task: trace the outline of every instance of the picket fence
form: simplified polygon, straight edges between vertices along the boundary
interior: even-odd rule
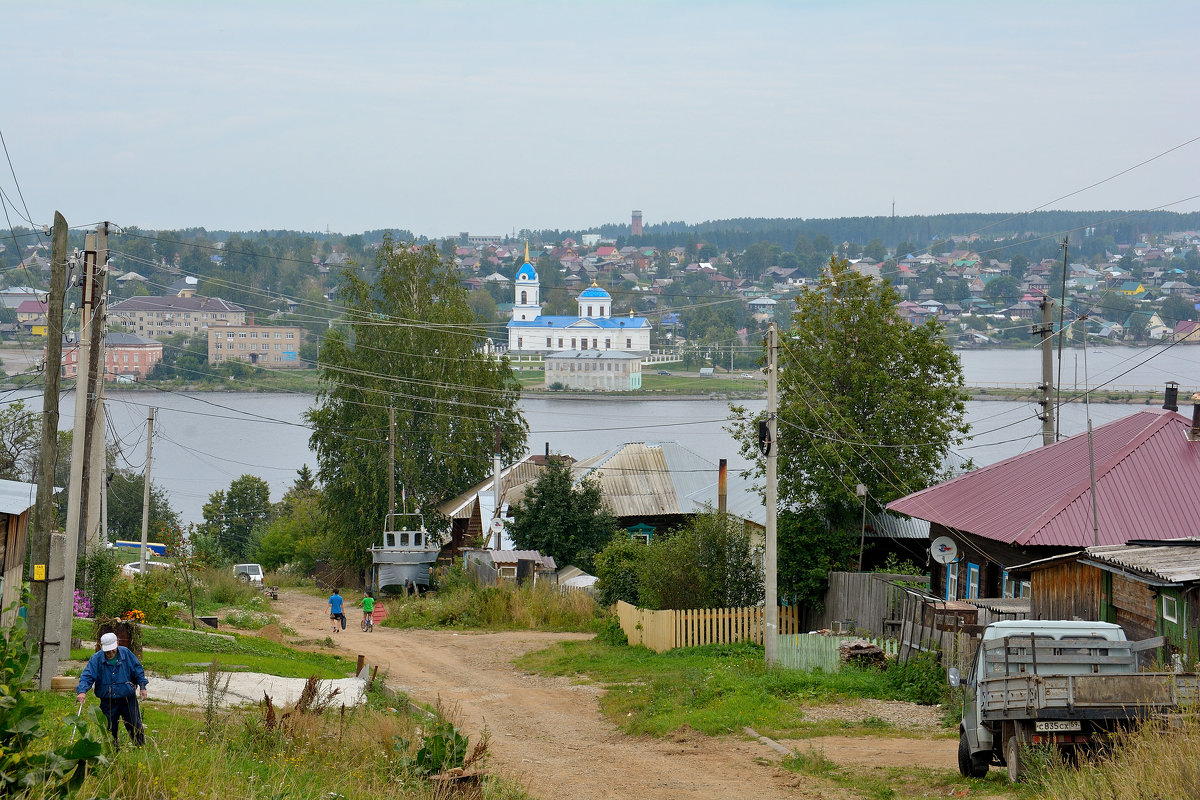
[[[630,645],[642,645],[657,652],[664,652],[675,648],[748,641],[763,645],[765,628],[765,609],[761,607],[675,610],[652,610],[639,608],[618,600],[617,614]],[[779,607],[779,633],[796,634],[800,627],[800,620],[796,608]]]
[[[845,641],[863,640],[879,646],[887,655],[895,657],[899,649],[899,642],[895,640],[857,637],[831,636],[813,633],[782,635],[777,637],[777,650],[780,667],[804,671],[822,670],[828,673],[840,672],[842,664],[838,647]]]

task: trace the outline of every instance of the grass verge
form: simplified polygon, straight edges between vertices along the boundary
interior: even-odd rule
[[[926,768],[852,765],[838,763],[816,747],[795,751],[784,759],[782,764],[785,769],[818,780],[826,787],[847,790],[866,800],[900,800],[909,798],[986,797],[1015,793],[1000,772],[994,770],[984,779],[964,779],[956,772]]]
[[[942,676],[936,665],[893,666],[884,673],[850,668],[831,674],[766,668],[762,647],[750,644],[718,645],[674,650],[659,654],[642,647],[615,646],[596,640],[555,643],[552,647],[525,655],[516,662],[519,668],[555,675],[584,676],[609,688],[600,700],[602,710],[627,733],[662,736],[686,725],[708,734],[740,733],[745,725],[771,737],[801,737],[814,734],[814,726],[805,720],[804,705],[862,698],[920,701],[930,686],[941,684]],[[899,731],[881,720],[843,726],[837,733]],[[818,726],[828,734],[829,722]]]
[[[146,669],[154,674],[167,675],[205,671],[215,656],[222,664],[246,666],[247,670],[285,677],[306,678],[314,674],[323,679],[342,678],[354,675],[355,663],[337,655],[299,650],[258,637],[227,634],[229,638],[174,628],[146,627],[142,631],[142,642],[145,650],[141,659]],[[91,638],[91,621],[76,620],[74,633],[87,641]],[[94,652],[93,648],[85,647],[72,651],[72,659],[86,661]]]
[[[387,627],[406,628],[505,629],[594,632],[598,629],[606,615],[589,594],[581,592],[560,593],[556,588],[543,584],[515,586],[508,584],[491,587],[482,586],[458,568],[440,577],[438,590],[419,597],[384,599],[384,605],[388,612],[382,624]]]

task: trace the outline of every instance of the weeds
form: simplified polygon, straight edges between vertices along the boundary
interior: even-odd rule
[[[207,669],[204,679],[200,685],[200,690],[205,722],[205,730],[211,732],[215,731],[218,714],[223,705],[228,691],[231,675],[226,673],[222,683],[219,662],[214,658]]]
[[[438,591],[418,597],[384,599],[388,614],[382,624],[387,627],[408,628],[442,628],[531,629],[565,631],[597,631],[604,613],[591,596],[581,592],[560,593],[555,587],[541,584],[482,586],[472,578],[454,570],[440,577]]]

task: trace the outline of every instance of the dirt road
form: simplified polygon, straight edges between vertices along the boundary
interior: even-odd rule
[[[573,685],[568,679],[529,675],[511,666],[515,657],[562,639],[584,638],[588,635],[531,632],[457,633],[442,631],[404,631],[380,627],[365,635],[354,624],[334,638],[343,649],[387,670],[389,685],[423,702],[440,702],[455,709],[462,725],[473,737],[486,727],[490,734],[493,769],[525,783],[531,795],[576,800],[631,797],[640,800],[681,800],[732,797],[751,799],[820,797],[821,793],[803,788],[795,777],[772,767],[779,755],[758,742],[731,737],[711,737],[696,733],[678,734],[666,740],[625,736],[600,715],[597,699],[602,690],[592,685]],[[320,600],[300,593],[282,592],[275,611],[305,639],[329,635],[329,621]]]

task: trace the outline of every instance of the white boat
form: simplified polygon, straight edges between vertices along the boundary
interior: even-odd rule
[[[372,566],[371,587],[376,592],[398,592],[427,589],[430,584],[430,569],[437,559],[441,549],[440,543],[426,531],[419,514],[391,513],[385,518],[382,546],[371,546]]]

